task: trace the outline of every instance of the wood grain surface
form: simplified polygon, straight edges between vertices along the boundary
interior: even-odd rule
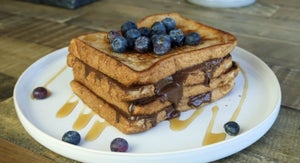
[[[259,0],[253,5],[241,8],[233,8],[221,9],[207,8],[191,4],[184,0],[130,0],[126,1],[110,0],[100,0],[74,10],[39,4],[30,3],[20,0],[0,0],[0,122],[0,162],[77,162],[61,156],[49,150],[35,141],[23,128],[16,114],[12,97],[14,86],[18,78],[25,69],[40,58],[57,49],[68,46],[70,39],[78,35],[98,31],[108,31],[112,29],[118,29],[125,20],[132,20],[136,21],[150,14],[168,12],[178,12],[185,16],[234,34],[238,39],[238,46],[251,52],[264,61],[274,72],[279,80],[282,91],[282,103],[279,115],[273,126],[262,138],[247,148],[229,157],[216,161],[220,162],[300,162],[300,59],[300,1],[296,0],[283,1],[279,0]]]

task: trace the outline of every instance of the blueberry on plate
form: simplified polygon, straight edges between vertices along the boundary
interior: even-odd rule
[[[162,22],[155,22],[151,27],[151,33],[152,35],[157,34],[157,35],[166,34],[167,32],[166,33],[166,28]]]
[[[175,20],[169,17],[167,17],[163,19],[162,22],[166,28],[167,32],[168,32],[176,28],[176,24]]]
[[[230,135],[233,136],[239,135],[238,134],[240,130],[240,127],[238,123],[234,121],[231,121],[227,122],[224,126],[225,132]]]
[[[195,32],[190,32],[192,33],[188,33],[185,37],[185,44],[188,45],[195,46],[193,45],[198,45],[200,43],[201,39],[200,35],[199,34]]]
[[[76,131],[72,131],[72,130],[67,132],[63,135],[62,140],[63,141],[71,144],[78,145],[80,142],[81,138],[80,134]]]
[[[131,29],[137,29],[137,26],[135,22],[131,21],[129,21],[125,22],[124,24],[122,24],[121,28],[121,32],[124,37],[126,33],[126,32]]]
[[[183,31],[180,29],[173,29],[175,30],[171,30],[169,33],[171,40],[173,45],[178,46],[182,46],[184,42],[184,38],[185,38]]]
[[[114,152],[126,152],[128,149],[128,142],[123,138],[116,138],[111,142],[110,147],[111,151]]]
[[[135,41],[134,49],[138,52],[140,53],[144,53],[148,51],[149,51],[151,43],[150,39],[149,38],[145,36],[140,36],[142,37],[138,37]]]
[[[122,36],[118,36],[112,41],[111,46],[113,51],[118,53],[122,53],[126,51],[128,45],[127,44],[127,40]]]
[[[36,99],[44,99],[48,96],[48,92],[46,88],[42,87],[38,87],[34,89],[32,93],[33,97]]]
[[[171,40],[169,35],[156,35],[151,38],[153,48],[153,52],[158,55],[162,55],[166,53],[170,50],[171,46]]]
[[[112,42],[116,37],[122,35],[118,32],[113,30],[109,32],[108,31],[107,37],[110,43],[112,43]]]

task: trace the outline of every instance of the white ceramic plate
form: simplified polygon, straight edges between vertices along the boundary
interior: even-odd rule
[[[267,132],[274,122],[278,114],[281,101],[281,91],[277,78],[267,65],[254,55],[238,47],[232,53],[233,58],[240,66],[244,73],[240,72],[236,79],[236,84],[233,90],[222,99],[203,108],[201,114],[197,116],[187,128],[179,131],[173,131],[169,125],[169,121],[162,122],[152,129],[143,133],[132,135],[124,135],[112,126],[106,127],[99,137],[93,141],[88,141],[82,140],[78,146],[72,145],[61,141],[61,137],[66,131],[71,130],[74,123],[83,109],[90,110],[80,101],[69,115],[63,118],[57,118],[56,114],[61,107],[66,103],[73,93],[70,88],[69,83],[73,78],[71,69],[66,67],[66,62],[67,48],[60,49],[42,58],[30,66],[20,77],[16,84],[14,92],[14,101],[17,114],[22,124],[27,131],[33,138],[46,147],[55,152],[64,156],[83,162],[145,162],[143,163],[156,161],[167,162],[204,162],[216,160],[233,154],[247,147],[259,139]],[[241,130],[238,136],[226,136],[225,140],[208,145],[203,145],[204,136],[208,131],[209,124],[213,121],[212,133],[224,133],[223,125],[228,121],[241,103],[241,109],[236,120],[241,125]],[[129,143],[129,150],[125,153],[121,153],[111,152],[109,147],[111,140],[117,137],[124,137]],[[51,96],[43,100],[34,100],[31,96],[32,91],[36,86],[46,86],[51,92]],[[95,121],[101,121],[101,118],[94,115],[90,122],[82,129],[77,131],[82,135],[83,139],[87,133]],[[182,113],[181,120],[189,118],[194,110]],[[214,120],[212,120],[213,115],[212,108],[217,105],[219,109]],[[245,84],[249,88],[245,89]],[[75,95],[74,100],[78,99]]]

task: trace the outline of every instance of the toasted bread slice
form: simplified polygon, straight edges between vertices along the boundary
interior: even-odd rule
[[[96,113],[99,115],[109,123],[118,129],[122,132],[126,134],[130,134],[142,132],[147,130],[153,127],[158,123],[169,118],[169,114],[175,110],[175,109],[170,106],[166,106],[166,107],[155,114],[143,116],[144,115],[138,116],[131,116],[129,117],[121,111],[117,109],[112,105],[108,103],[104,100],[100,98],[87,88],[76,81],[71,81],[71,87],[75,94],[88,106]],[[212,99],[208,102],[205,102],[200,105],[199,108],[204,106],[226,95],[233,88],[234,82],[231,82],[223,86],[215,89],[209,92]],[[180,110],[187,110],[192,108],[183,102],[184,103],[180,103]]]
[[[83,72],[82,65],[78,65],[73,68],[74,79],[89,89],[95,94],[103,99],[107,102],[113,105],[121,110],[125,114],[140,115],[144,114],[145,115],[153,114],[159,111],[165,107],[171,105],[172,103],[168,101],[161,101],[161,97],[155,95],[154,91],[148,96],[137,99],[127,101],[124,96],[127,92],[121,88],[114,80],[107,79],[104,83],[100,78],[106,77],[102,75],[95,71],[91,70],[86,75],[84,70]],[[237,66],[233,66],[224,73],[218,77],[212,78],[209,85],[202,84],[198,84],[186,86],[183,87],[183,93],[181,98],[186,98],[204,93],[232,82],[237,75],[239,70]],[[136,104],[134,111],[130,108],[132,104]],[[149,92],[151,90],[144,90]],[[139,90],[139,88],[136,89]],[[143,90],[140,91],[143,92]]]
[[[236,38],[232,35],[226,32],[213,28],[192,20],[186,18],[176,13],[171,13],[169,14],[159,14],[150,16],[143,19],[137,23],[139,27],[144,26],[149,27],[156,21],[160,21],[166,17],[170,17],[176,20],[177,27],[182,29],[184,33],[192,31],[197,32],[201,35],[202,39],[201,43],[196,46],[184,46],[171,49],[167,54],[160,56],[156,55],[153,53],[140,54],[132,51],[120,54],[113,52],[108,41],[106,32],[100,32],[83,35],[72,39],[68,49],[70,53],[88,65],[128,87],[131,86],[153,84],[162,79],[176,72],[202,63],[213,58],[222,58],[232,51],[237,42]]]
[[[143,85],[144,86],[127,87],[110,78],[106,75],[98,71],[84,63],[77,58],[69,53],[68,58],[68,64],[73,68],[74,78],[82,83],[89,85],[89,89],[94,90],[101,92],[106,92],[110,94],[114,98],[116,98],[121,101],[130,101],[155,95],[155,84]],[[187,74],[185,81],[183,83],[184,86],[204,84],[206,83],[208,87],[209,84],[206,78],[207,75],[204,73],[209,73],[211,78],[216,78],[225,72],[229,70],[232,66],[232,59],[230,55],[222,61],[213,66],[211,66],[204,71],[198,68],[194,70],[186,72]]]

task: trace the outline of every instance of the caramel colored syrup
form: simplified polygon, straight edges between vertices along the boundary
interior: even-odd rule
[[[171,119],[170,121],[169,119],[170,124],[170,128],[175,131],[179,131],[185,129],[190,124],[201,114],[203,110],[202,108],[197,108],[199,109],[196,109],[190,117],[184,120],[180,120],[179,117]]]
[[[46,87],[52,82],[62,73],[66,70],[67,66],[68,65],[66,65],[62,68],[53,76],[44,84],[44,87]]]
[[[73,94],[59,110],[56,114],[56,117],[61,118],[68,116],[74,109],[77,105],[79,101],[78,99],[74,101],[71,100],[75,97],[74,96]]]
[[[92,141],[98,138],[101,134],[104,129],[108,126],[110,125],[105,121],[103,122],[95,121],[92,127],[89,131],[85,137],[85,141]]]
[[[226,136],[227,135],[223,132],[224,133],[212,133],[212,128],[213,128],[216,116],[219,109],[218,106],[214,106],[212,109],[213,114],[208,126],[203,142],[203,145],[207,145],[211,144],[225,140]]]
[[[237,107],[230,120],[233,121],[235,121],[237,118],[240,112],[244,102],[245,101],[248,89],[248,80],[245,72],[241,67],[240,69],[244,77],[244,86],[242,96],[238,106]]]
[[[74,123],[73,126],[74,131],[75,130],[78,130],[83,129],[86,125],[87,127],[87,125],[95,114],[93,111],[90,111],[90,112],[86,114],[86,112],[85,114],[83,109]]]

